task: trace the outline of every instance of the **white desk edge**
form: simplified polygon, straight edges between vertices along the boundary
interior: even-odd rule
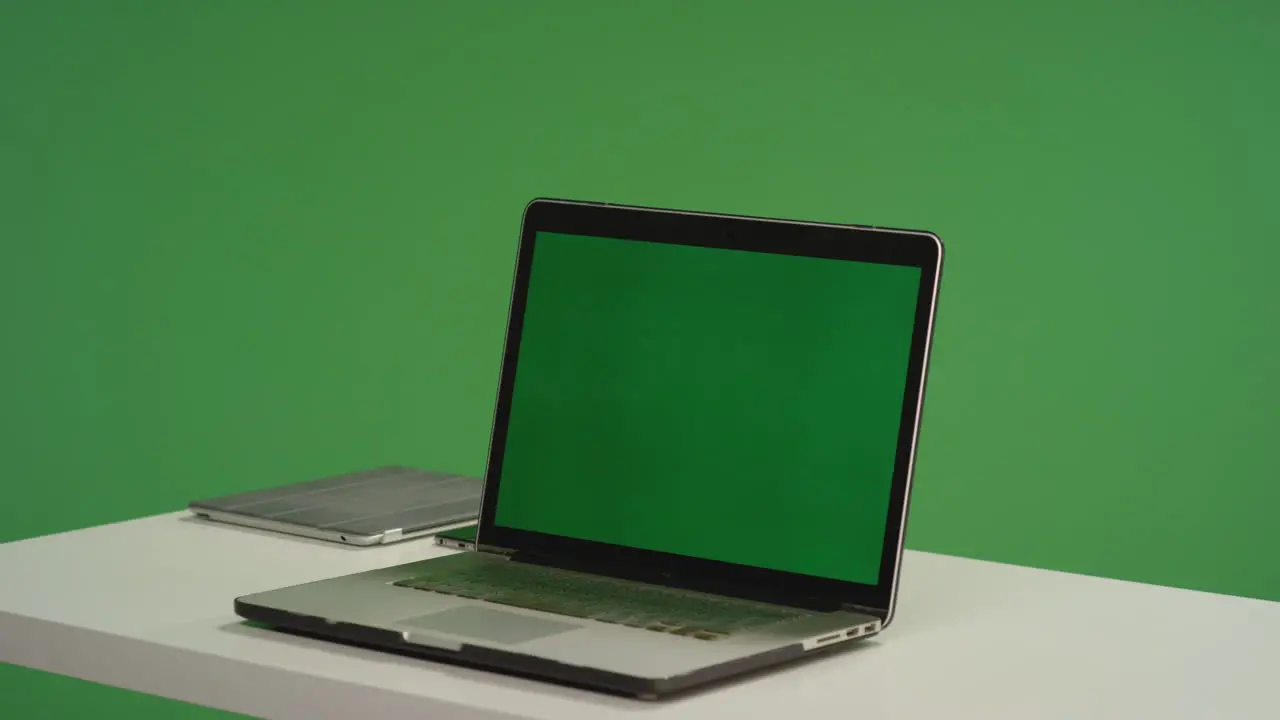
[[[364,550],[208,523],[175,513],[0,545],[0,661],[254,716],[316,720],[365,714],[482,719],[604,720],[645,714],[655,718],[778,717],[942,718],[1277,717],[1274,677],[1280,670],[1280,604],[914,552],[906,553],[897,621],[881,637],[849,652],[792,665],[671,701],[649,703],[285,635],[245,625],[232,613],[232,599],[238,595],[450,553],[426,539]]]

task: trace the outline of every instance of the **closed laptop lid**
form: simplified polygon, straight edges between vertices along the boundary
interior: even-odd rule
[[[191,509],[229,513],[242,517],[359,536],[371,536],[394,530],[412,531],[473,519],[478,513],[482,483],[476,478],[399,466],[387,466],[273,488],[192,502]]]

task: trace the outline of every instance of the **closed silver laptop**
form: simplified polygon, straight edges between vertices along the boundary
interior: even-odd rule
[[[296,633],[650,699],[817,653],[831,652],[882,632],[892,621],[942,256],[941,242],[930,233],[539,199],[525,210],[474,553],[468,552],[241,597],[234,604],[242,617]]]
[[[259,490],[190,502],[189,509],[195,515],[209,520],[360,546],[392,543],[429,534],[442,527],[475,519],[479,509],[482,482],[477,478],[400,466],[385,466]]]

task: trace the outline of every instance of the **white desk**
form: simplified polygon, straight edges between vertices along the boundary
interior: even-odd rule
[[[428,540],[372,549],[356,549],[203,523],[173,514],[0,545],[0,661],[256,716],[310,720],[359,717],[602,719],[618,718],[948,718],[1280,718],[1280,604],[1134,584],[927,554],[907,553],[898,619],[882,637],[852,651],[771,672],[676,700],[647,703],[273,633],[242,625],[230,609],[235,596],[444,553]]]

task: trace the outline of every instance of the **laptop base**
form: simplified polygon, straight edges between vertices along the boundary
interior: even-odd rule
[[[800,662],[802,658],[817,658],[856,647],[849,643],[824,647],[809,651],[797,644],[746,657],[672,679],[643,678],[551,661],[515,652],[471,646],[455,651],[407,642],[401,633],[345,623],[331,623],[323,619],[245,603],[237,600],[234,608],[238,615],[267,629],[285,634],[479,670],[497,672],[515,677],[554,683],[562,686],[648,701],[666,700],[696,690],[748,676],[780,665]]]
[[[661,697],[870,637],[883,627],[879,617],[844,610],[822,613],[775,606],[778,620],[753,614],[770,608],[747,602],[752,613],[738,614],[732,605],[746,601],[691,592],[691,611],[670,597],[689,592],[625,580],[633,594],[656,596],[655,606],[672,612],[666,620],[710,619],[710,629],[722,631],[717,638],[678,633],[673,623],[643,626],[607,619],[540,610],[504,603],[518,601],[520,596],[499,598],[494,602],[412,587],[423,578],[461,578],[481,572],[509,570],[534,573],[569,572],[521,565],[497,554],[466,552],[240,597],[234,604],[240,617],[288,632],[635,697]],[[584,582],[599,583],[606,579],[586,577]],[[617,594],[604,597],[606,606]]]

